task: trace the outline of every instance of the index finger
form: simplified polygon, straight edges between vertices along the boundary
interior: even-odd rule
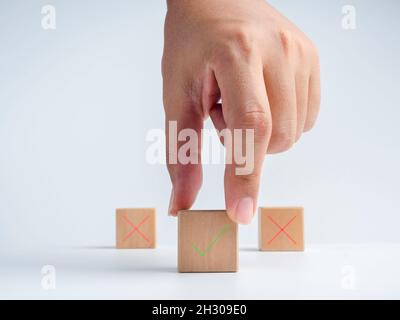
[[[225,169],[225,199],[227,211],[231,219],[238,223],[247,224],[251,222],[257,205],[258,193],[263,164],[271,133],[271,116],[266,89],[264,83],[262,62],[249,56],[248,59],[223,59],[215,65],[214,72],[221,92],[223,117],[228,129],[226,133],[231,135],[231,145],[227,144],[227,139],[224,137],[228,157]]]

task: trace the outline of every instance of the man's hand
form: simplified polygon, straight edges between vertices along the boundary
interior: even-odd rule
[[[165,41],[162,65],[164,100],[167,129],[169,121],[177,121],[178,131],[185,128],[192,128],[200,135],[204,120],[210,116],[217,130],[227,129],[254,129],[254,169],[252,175],[235,175],[235,164],[227,164],[225,172],[225,197],[227,213],[234,221],[244,224],[250,223],[255,212],[263,161],[266,153],[276,153],[288,150],[300,137],[302,133],[311,129],[317,117],[320,103],[320,82],[318,54],[312,42],[290,22],[263,0],[169,0],[165,28]],[[201,164],[170,164],[167,157],[169,171],[173,186],[170,205],[170,214],[175,215],[178,210],[190,208],[194,202],[202,182]]]

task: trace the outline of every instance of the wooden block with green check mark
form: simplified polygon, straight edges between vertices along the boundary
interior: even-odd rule
[[[229,219],[225,211],[194,211],[188,210],[178,212],[178,272],[236,272],[238,268],[238,248],[237,225]]]

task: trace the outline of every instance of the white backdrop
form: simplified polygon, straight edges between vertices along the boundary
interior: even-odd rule
[[[166,6],[163,1],[50,0],[44,1],[0,0],[0,250],[34,249],[57,245],[74,247],[97,246],[112,246],[114,242],[114,210],[118,207],[156,207],[158,211],[159,243],[173,245],[176,241],[176,220],[167,216],[170,184],[165,166],[146,164],[146,133],[153,128],[163,128],[163,117],[160,65],[163,43],[163,20]],[[290,152],[266,158],[259,205],[305,206],[306,239],[309,244],[328,243],[400,242],[400,213],[398,208],[400,155],[399,150],[400,82],[399,1],[355,0],[351,2],[357,9],[357,30],[345,31],[341,25],[343,1],[293,0],[270,1],[310,36],[318,46],[321,54],[323,95],[321,114],[316,128],[304,137]],[[194,207],[202,209],[223,208],[223,165],[209,165],[204,168],[204,185]],[[57,11],[57,30],[46,31],[41,28],[41,7],[45,4],[53,4]],[[254,222],[250,227],[241,227],[241,244],[256,246],[257,226]]]

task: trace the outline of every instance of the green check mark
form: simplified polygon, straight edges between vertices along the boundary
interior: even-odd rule
[[[197,253],[202,257],[204,257],[211,249],[223,236],[229,229],[229,225],[227,224],[226,224],[211,241],[207,247],[206,248],[204,252],[198,249],[198,247],[194,244],[192,242],[192,246]]]

